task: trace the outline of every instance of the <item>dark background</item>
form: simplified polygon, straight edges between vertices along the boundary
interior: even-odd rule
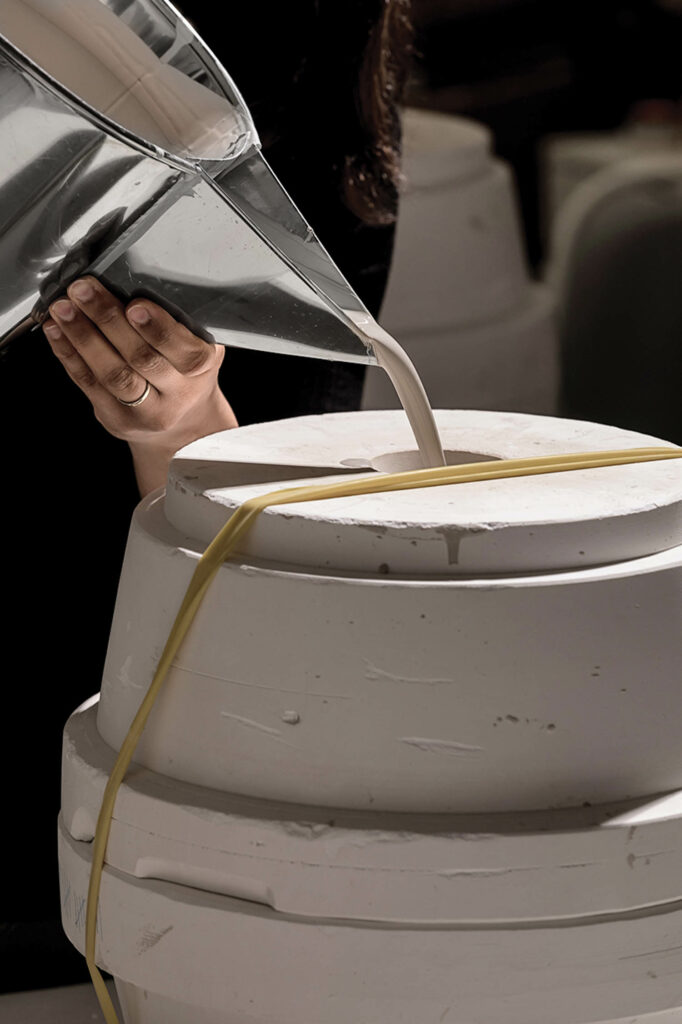
[[[470,117],[485,123],[493,131],[497,154],[512,165],[516,174],[531,264],[537,268],[545,254],[540,226],[540,195],[538,165],[538,142],[546,135],[559,132],[613,129],[625,122],[636,103],[660,98],[678,104],[682,95],[682,5],[641,0],[414,0],[417,57],[408,102],[412,105]]]

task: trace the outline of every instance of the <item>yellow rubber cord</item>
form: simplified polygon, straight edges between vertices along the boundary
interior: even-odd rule
[[[682,458],[682,448],[647,448],[560,455],[470,464],[351,479],[343,478],[330,484],[282,489],[249,499],[236,510],[200,558],[178,612],[151,683],[118,754],[104,793],[93,844],[86,917],[86,960],[106,1024],[120,1024],[104,981],[96,964],[96,938],[98,903],[105,856],[117,792],[129,766],[150,713],[177,652],[216,573],[261,511],[269,506],[416,488],[517,477],[670,459]]]

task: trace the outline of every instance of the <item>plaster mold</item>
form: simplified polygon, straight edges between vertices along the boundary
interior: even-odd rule
[[[535,927],[397,927],[369,921],[352,923],[322,918],[309,920],[276,912],[255,903],[171,883],[140,879],[108,867],[102,881],[98,961],[114,974],[130,1024],[188,1024],[237,1024],[242,1021],[284,1024],[385,1024],[479,1024],[632,1024],[677,1024],[682,958],[679,941],[682,925],[680,902],[657,912],[633,913],[560,927],[551,922]],[[83,905],[89,870],[89,844],[76,842],[60,827],[60,853],[63,875],[64,924],[71,941],[83,948]]]
[[[475,122],[427,111],[409,110],[403,115],[405,188],[401,195],[395,251],[383,310],[392,328],[414,336],[427,326],[432,330],[451,330],[499,318],[514,310],[526,296],[528,277],[514,183],[508,165],[492,157],[490,131]]]
[[[531,924],[593,918],[673,903],[680,899],[682,794],[555,811],[449,814],[362,812],[253,799],[179,782],[136,765],[120,790],[107,853],[108,865],[136,878],[157,878],[256,902],[300,917],[460,926]],[[90,843],[105,783],[113,763],[113,750],[99,737],[95,722],[96,706],[85,706],[71,717],[65,731],[62,820],[70,836]]]
[[[514,183],[507,165],[493,157],[489,130],[476,122],[429,111],[407,109],[403,119],[403,169],[406,183],[401,196],[392,266],[381,314],[382,325],[396,336],[416,366],[434,407],[510,409],[532,413],[554,413],[557,408],[559,371],[553,296],[547,287],[529,280]],[[368,369],[362,403],[365,409],[399,408],[395,393],[375,368]]]
[[[678,749],[679,597],[682,531],[682,479],[679,464],[670,462],[283,506],[264,512],[237,557],[221,569],[177,658],[136,755],[140,764],[180,780],[261,798],[363,809],[442,812],[535,809],[635,797],[682,786]],[[98,725],[104,740],[119,747],[153,672],[179,602],[203,547],[242,499],[275,488],[283,476],[311,479],[306,462],[325,480],[349,460],[372,462],[410,447],[399,413],[366,413],[296,420],[215,435],[180,452],[170,471],[168,494],[143,501],[133,522],[102,686]],[[447,412],[438,416],[446,449],[496,457],[639,446],[652,439],[602,426],[509,414]],[[259,472],[258,483],[228,482],[246,466]]]
[[[682,568],[682,465],[669,462],[277,507],[263,514],[235,557],[221,567],[180,650],[117,799],[102,887],[98,959],[116,978],[127,1024],[348,1024],[632,1024],[679,1024],[682,977],[682,771],[679,758],[680,619]],[[246,428],[203,439],[176,455],[166,491],[143,500],[133,519],[99,701],[91,701],[72,716],[65,731],[60,856],[65,928],[82,950],[89,853],[102,792],[114,757],[150,680],[179,603],[203,548],[244,498],[294,483],[418,466],[404,415],[377,412],[308,418]],[[661,444],[656,439],[599,425],[515,414],[438,412],[444,447],[455,462]]]

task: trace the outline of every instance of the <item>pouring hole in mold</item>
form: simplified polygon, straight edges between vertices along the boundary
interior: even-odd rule
[[[343,460],[342,465],[347,466],[351,465],[359,469],[361,461],[365,467],[381,473],[397,473],[422,469],[423,465],[420,454],[417,449],[411,450],[381,454],[370,460]],[[447,465],[452,466],[463,465],[484,462],[500,461],[500,457],[486,453],[455,450],[444,451]]]

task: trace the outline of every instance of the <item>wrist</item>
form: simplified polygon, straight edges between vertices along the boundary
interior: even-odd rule
[[[174,429],[151,434],[143,439],[129,440],[129,445],[133,459],[137,482],[142,496],[165,484],[170,461],[178,450],[198,439],[209,434],[237,427],[238,423],[229,404],[220,390],[216,388],[216,393],[206,400],[190,415],[183,418]]]

